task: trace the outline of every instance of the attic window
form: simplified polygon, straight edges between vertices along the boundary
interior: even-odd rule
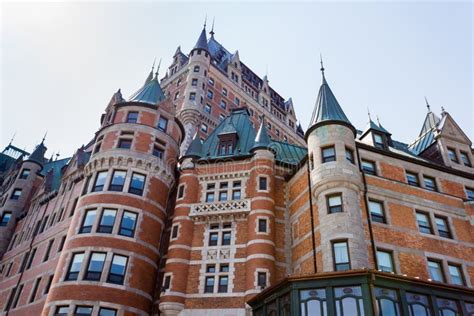
[[[458,160],[457,155],[455,149],[451,148],[447,147],[449,159],[453,162],[458,163]]]
[[[461,160],[464,165],[468,167],[471,167],[472,166],[467,152],[462,152],[461,150],[460,154]]]
[[[381,149],[385,149],[385,145],[384,140],[382,135],[374,132],[373,137],[375,147]]]

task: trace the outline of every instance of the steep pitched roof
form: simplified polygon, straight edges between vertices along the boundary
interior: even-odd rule
[[[204,27],[200,34],[200,35],[193,49],[202,49],[208,51],[209,51],[207,40],[206,31],[205,27]]]
[[[416,155],[420,154],[434,143],[436,139],[435,138],[438,127],[441,123],[442,120],[437,116],[429,109],[426,116],[421,130],[419,135],[415,141],[408,146],[409,150]]]
[[[369,116],[369,120],[366,127],[364,131],[360,137],[361,139],[372,130],[383,133],[387,135],[391,135],[380,123],[378,124],[372,121],[372,120]]]
[[[158,80],[156,75],[151,81],[146,84],[136,92],[130,97],[129,101],[147,103],[155,105],[155,104],[159,103],[165,99],[165,96]]]
[[[71,158],[65,158],[58,160],[49,162],[45,164],[41,172],[42,175],[46,176],[46,180],[45,178],[47,189],[50,191],[58,190],[61,184],[62,168],[68,164]]]
[[[254,141],[254,145],[252,146],[251,151],[253,151],[259,149],[265,149],[269,147],[271,140],[268,134],[265,124],[265,120],[263,118],[262,121]]]
[[[311,130],[315,127],[322,123],[327,122],[340,122],[352,128],[355,135],[355,129],[345,114],[329,86],[324,75],[324,68],[322,68],[323,76],[322,84],[320,88],[314,110],[311,118],[310,125],[306,133],[307,136]]]
[[[197,133],[194,136],[192,141],[183,158],[186,157],[192,157],[201,158],[202,153],[202,149],[203,145],[202,142]]]

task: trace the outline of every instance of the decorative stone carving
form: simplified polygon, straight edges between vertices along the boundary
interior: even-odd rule
[[[230,218],[243,217],[247,216],[250,211],[250,199],[244,199],[242,200],[235,200],[223,202],[207,203],[196,203],[191,206],[191,210],[189,216],[194,220],[204,219],[225,218]]]

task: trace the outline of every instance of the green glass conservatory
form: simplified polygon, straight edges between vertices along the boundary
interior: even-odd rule
[[[393,274],[370,270],[353,270],[353,271],[289,277],[279,284],[267,289],[252,299],[248,303],[252,308],[254,316],[324,316],[329,315],[344,316],[371,315],[394,316],[404,315],[415,316],[449,316],[474,315],[474,292],[472,288],[456,286],[410,278]]]

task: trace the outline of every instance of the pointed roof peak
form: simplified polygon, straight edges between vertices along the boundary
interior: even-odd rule
[[[206,24],[204,24],[204,27],[200,34],[200,35],[193,49],[193,50],[198,49],[202,49],[208,51],[209,51],[208,45],[207,43],[206,28]]]
[[[425,99],[425,101],[428,112],[431,112],[430,104],[429,103],[426,96],[424,97]]]
[[[148,103],[155,105],[155,104],[159,103],[165,99],[165,96],[157,77],[161,62],[161,58],[154,77],[151,71],[144,85],[129,98],[129,101],[135,102],[139,102]]]
[[[327,84],[325,77],[325,70],[322,57],[322,54],[320,54],[320,61],[321,67],[320,69],[322,74],[322,78],[323,84]]]
[[[36,162],[41,165],[43,165],[45,161],[44,157],[45,151],[46,153],[47,148],[44,144],[44,143],[46,136],[47,133],[46,133],[41,142],[41,143],[36,146],[34,150],[29,156],[27,160]]]
[[[214,37],[215,32],[214,31],[215,17],[213,17],[212,25],[211,30],[209,33],[211,36],[212,37]]]
[[[262,115],[261,125],[260,126],[256,136],[255,139],[254,145],[252,146],[251,151],[254,151],[258,149],[268,149],[268,145],[269,146],[271,141],[266,128],[265,121],[265,117],[266,116]]]
[[[194,135],[192,140],[186,152],[183,157],[197,158],[201,158],[201,156],[202,148],[203,144],[198,134],[198,132],[197,131]]]
[[[162,60],[160,57],[160,59],[156,70],[154,79],[158,80],[158,77],[161,64]],[[156,61],[156,58],[155,59]],[[152,69],[153,71],[153,68]]]

